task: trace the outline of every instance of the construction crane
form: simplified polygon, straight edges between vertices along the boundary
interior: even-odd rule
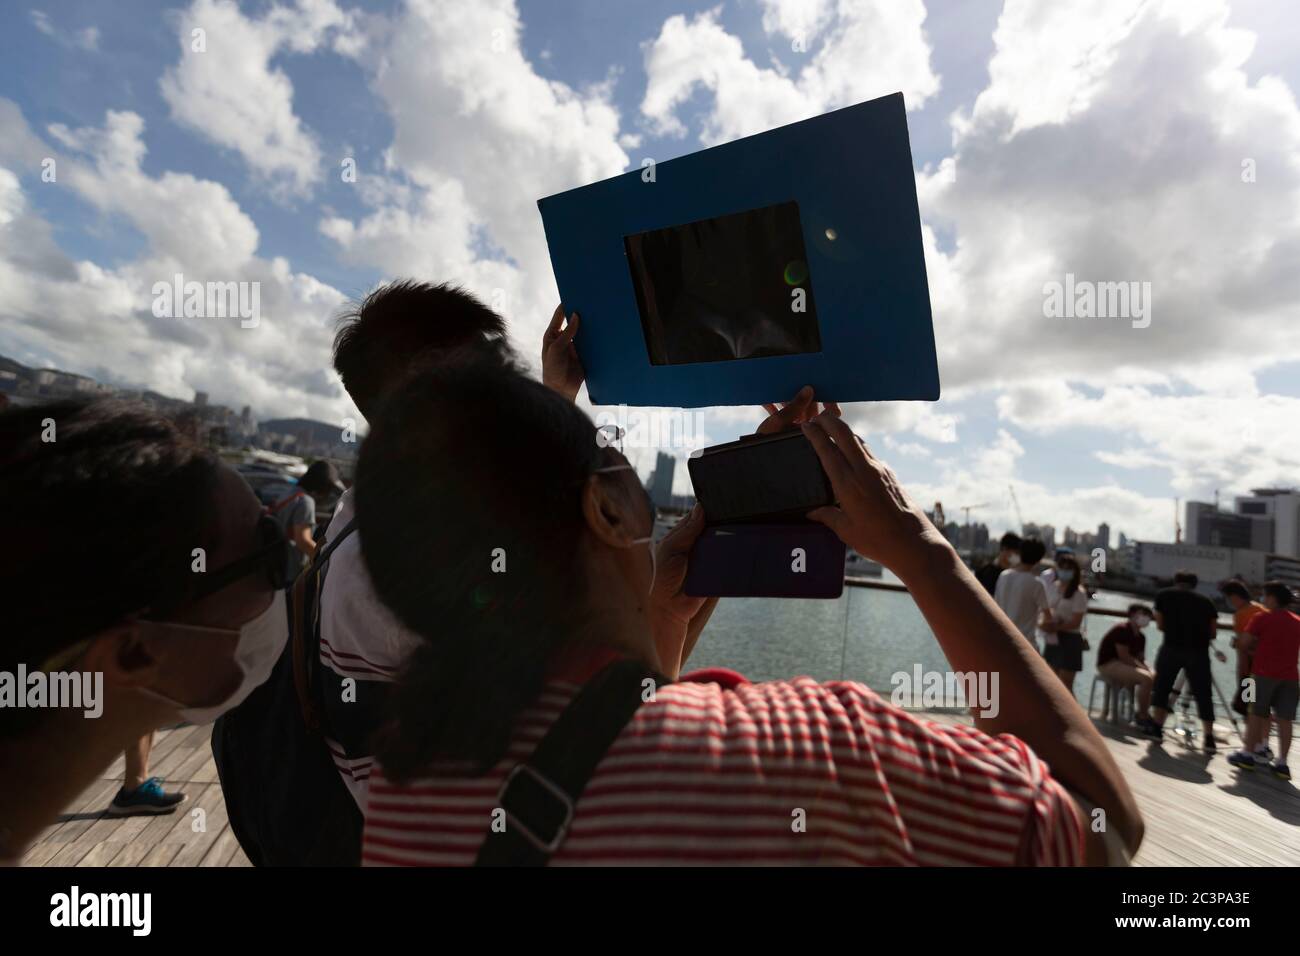
[[[1024,528],[1024,522],[1020,507],[1014,490],[1014,486],[1009,484],[1008,486],[1011,498],[1021,530]]]
[[[970,523],[970,510],[988,507],[990,503],[981,503],[973,505],[960,506],[960,510],[964,513],[964,524],[968,526]]]

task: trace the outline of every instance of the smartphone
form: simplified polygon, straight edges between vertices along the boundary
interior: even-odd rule
[[[805,517],[809,510],[835,503],[832,487],[813,446],[799,430],[767,436],[756,436],[706,449],[687,460],[696,496],[705,512],[706,524],[692,550],[683,591],[690,596],[838,598],[842,592],[846,547],[830,529]]]
[[[768,435],[750,437],[705,449],[687,461],[696,498],[704,508],[709,524],[755,521],[781,522],[787,519],[802,520],[809,510],[835,502],[831,484],[812,445],[799,429]]]

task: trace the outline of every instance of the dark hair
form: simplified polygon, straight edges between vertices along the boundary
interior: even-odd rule
[[[1197,586],[1199,579],[1195,573],[1187,570],[1179,570],[1174,573],[1173,581],[1175,585],[1181,584],[1185,584],[1190,587],[1194,588]]]
[[[318,460],[310,465],[307,470],[298,480],[299,487],[314,497],[327,496],[338,492],[340,483],[337,468],[330,462],[323,460]]]
[[[1071,555],[1062,555],[1057,561],[1058,570],[1063,567],[1072,567],[1075,573],[1072,580],[1065,585],[1062,596],[1066,598],[1072,598],[1082,584],[1082,570],[1077,560]]]
[[[1016,551],[1020,549],[1022,542],[1019,536],[1011,532],[1007,532],[1001,538],[999,544],[999,549]]]
[[[505,754],[518,715],[541,691],[546,665],[558,649],[577,634],[585,595],[578,555],[585,528],[580,499],[585,479],[613,454],[597,445],[594,426],[584,413],[550,389],[498,363],[472,359],[423,370],[395,388],[383,404],[360,453],[355,487],[364,561],[381,600],[423,640],[411,656],[391,698],[393,718],[380,735],[376,751],[388,775],[399,781],[417,775],[439,760],[468,761],[485,771]],[[494,561],[505,561],[503,574],[494,568]]]
[[[333,348],[333,363],[354,403],[368,420],[375,414],[378,400],[393,383],[402,379],[410,369],[435,351],[462,346],[476,346],[504,361],[511,358],[503,319],[469,292],[446,283],[435,285],[405,279],[378,287],[341,317]]]
[[[1236,596],[1245,601],[1251,600],[1251,596],[1245,585],[1238,581],[1230,580],[1223,585],[1220,589],[1225,598],[1229,596]]]
[[[1277,602],[1280,607],[1289,607],[1294,601],[1294,595],[1289,586],[1282,582],[1274,580],[1266,583],[1263,588],[1263,593],[1273,597]]]
[[[1139,613],[1144,613],[1149,616],[1153,616],[1153,612],[1151,607],[1145,604],[1139,603],[1129,604],[1127,612],[1129,616]]]
[[[1020,551],[1022,564],[1036,565],[1043,557],[1046,551],[1043,541],[1035,536],[1030,536],[1022,540]]]
[[[5,546],[0,551],[0,579],[14,599],[6,603],[0,661],[35,665],[143,609],[164,613],[183,603],[193,586],[192,548],[214,548],[216,529],[212,505],[221,465],[213,453],[182,437],[172,424],[147,408],[113,400],[64,401],[7,410],[0,417],[0,528],[4,528]],[[47,423],[53,428],[53,441],[45,441]]]

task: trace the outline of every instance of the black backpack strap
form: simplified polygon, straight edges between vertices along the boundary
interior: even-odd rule
[[[310,565],[302,572],[291,588],[292,620],[292,669],[302,717],[308,728],[315,732],[322,731],[323,709],[317,705],[316,676],[318,669],[320,636],[319,621],[319,601],[327,564],[331,554],[356,528],[357,521],[355,517],[344,525],[334,540],[322,539]]]
[[[508,775],[498,797],[498,807],[505,812],[505,830],[491,830],[481,846],[475,866],[543,866],[562,844],[572,822],[575,806],[600,761],[644,700],[648,679],[657,688],[671,682],[637,660],[624,659],[608,665],[576,694],[526,762],[517,764]]]
[[[355,531],[358,518],[354,517],[345,524],[336,538],[331,541],[322,538],[321,545],[318,549],[313,559],[313,568],[324,564],[338,545]],[[320,573],[324,574],[323,569]]]

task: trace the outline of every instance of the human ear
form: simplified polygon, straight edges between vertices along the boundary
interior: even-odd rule
[[[149,641],[144,638],[138,623],[128,622],[110,627],[96,635],[83,655],[79,667],[83,671],[102,673],[107,685],[119,687],[134,687],[153,684],[158,676],[160,662]]]
[[[602,543],[613,548],[626,548],[630,537],[627,531],[627,523],[623,515],[624,505],[619,496],[613,491],[611,482],[602,481],[598,475],[591,475],[587,480],[582,493],[582,507],[584,519],[590,532]]]

